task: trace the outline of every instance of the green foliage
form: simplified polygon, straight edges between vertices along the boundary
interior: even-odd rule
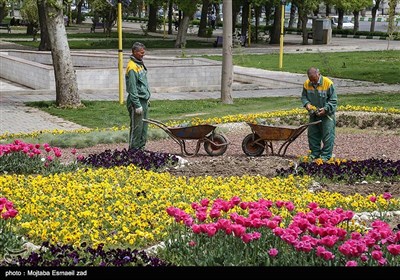
[[[5,219],[4,219],[0,216],[0,255],[1,259],[4,255],[6,255],[10,252],[17,249],[20,249],[22,245],[24,242],[22,236],[17,235],[14,230],[14,225],[15,227],[16,222],[15,218]]]
[[[39,21],[38,9],[36,0],[24,0],[20,12],[21,15],[23,19],[33,24],[34,25],[38,25]]]

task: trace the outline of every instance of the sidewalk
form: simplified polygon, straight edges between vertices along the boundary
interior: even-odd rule
[[[7,133],[24,133],[43,130],[72,130],[82,128],[78,125],[53,116],[36,109],[24,106],[22,102],[55,100],[55,91],[31,90],[5,80],[0,79],[0,87],[1,91],[0,100],[0,118],[1,122],[0,129],[0,135]],[[302,84],[306,78],[305,74],[294,74],[286,72],[278,72],[234,66],[234,72],[236,76],[245,75],[252,80],[253,84],[233,84],[232,98],[268,97],[275,96],[299,96]],[[295,52],[329,52],[352,51],[387,50],[387,42],[382,40],[338,38],[332,38],[332,43],[328,45],[302,45],[296,42],[300,39],[295,35],[287,35],[285,39],[287,43],[284,48],[284,53]],[[391,92],[399,91],[398,85],[389,85],[339,79],[333,79],[339,94],[364,93],[380,91]],[[217,99],[221,97],[220,91],[204,92],[153,92],[152,100],[183,100],[213,98]],[[96,89],[80,93],[81,100],[119,100],[118,91],[107,92]],[[244,54],[279,53],[279,46],[269,45],[261,48],[257,47],[241,48]],[[158,56],[179,56],[181,49],[171,49],[167,50],[150,50],[147,55]],[[193,54],[198,55],[200,51],[205,54],[222,54],[222,48],[212,48],[199,50],[186,49],[185,53],[189,56]],[[400,41],[394,41],[390,43],[390,48],[400,50]],[[121,105],[121,110],[126,110],[125,105]],[[6,48],[12,48],[12,44],[8,44]],[[0,41],[0,45],[5,42]]]

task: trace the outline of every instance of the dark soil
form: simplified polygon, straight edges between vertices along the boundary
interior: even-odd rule
[[[169,168],[167,171],[177,176],[225,176],[260,175],[275,178],[277,170],[289,167],[291,163],[297,162],[299,156],[308,154],[306,131],[290,144],[284,156],[273,155],[270,150],[264,152],[261,156],[253,157],[247,156],[242,149],[242,141],[252,130],[245,124],[222,128],[219,132],[224,134],[230,143],[226,152],[219,156],[211,156],[207,154],[202,144],[197,155],[189,157],[181,154],[180,146],[169,137],[161,140],[149,141],[146,150],[164,152],[182,156],[182,161],[187,161],[181,168]],[[360,160],[374,158],[379,158],[395,160],[400,160],[400,132],[381,129],[370,129],[366,130],[342,128],[337,128],[334,152],[336,158]],[[364,182],[353,184],[338,183],[318,184],[318,190],[325,190],[345,195],[360,194],[365,196],[373,193],[377,195],[390,192],[393,197],[400,198],[400,181],[392,182]],[[121,144],[103,144],[79,150],[79,154],[87,155],[91,153],[100,153],[107,149],[113,150],[127,148],[127,143]],[[186,141],[188,153],[194,151],[198,140]],[[394,216],[390,223],[393,227],[400,223],[400,216]],[[283,142],[273,142],[275,154]]]

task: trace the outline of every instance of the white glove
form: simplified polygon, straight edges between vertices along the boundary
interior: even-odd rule
[[[141,115],[143,112],[143,108],[141,107],[139,107],[135,109],[135,114]]]

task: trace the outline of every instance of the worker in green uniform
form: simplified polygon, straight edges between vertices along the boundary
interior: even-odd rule
[[[135,148],[140,149],[144,149],[147,139],[148,123],[143,121],[148,115],[149,100],[151,95],[147,79],[147,69],[142,61],[145,54],[145,45],[139,42],[135,42],[132,47],[132,54],[126,68],[126,76],[125,74],[127,97],[127,108],[129,113],[130,119],[129,149]]]
[[[312,67],[307,70],[308,79],[304,83],[301,98],[302,105],[309,111],[309,121],[313,122],[321,120],[322,122],[308,127],[308,139],[309,149],[311,150],[310,159],[315,159],[320,158],[325,161],[331,159],[334,145],[336,121],[335,113],[337,108],[337,95],[334,84],[329,78],[323,76],[316,67]]]

